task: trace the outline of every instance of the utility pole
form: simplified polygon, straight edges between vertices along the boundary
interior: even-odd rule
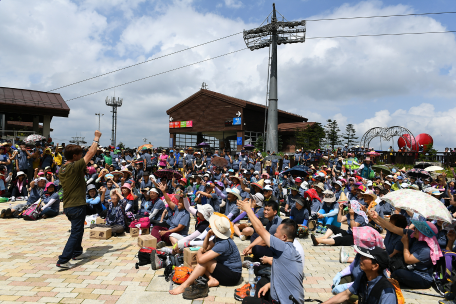
[[[99,122],[98,127],[98,131],[101,131],[100,120],[101,120],[101,116],[104,116],[104,114],[99,113],[95,113],[96,116],[97,114]]]
[[[266,146],[266,150],[278,152],[278,101],[277,78],[277,45],[283,44],[300,43],[305,42],[306,24],[306,20],[287,22],[282,14],[282,21],[278,21],[274,2],[273,7],[271,22],[251,30],[244,30],[243,35],[246,45],[251,51],[267,47],[271,47],[271,63],[268,106],[267,129]],[[271,14],[265,19],[268,21]]]
[[[111,145],[115,147],[116,145],[116,140],[117,120],[117,108],[122,106],[123,98],[119,98],[113,97],[111,98],[108,96],[105,101],[107,106],[113,107],[111,112],[113,113],[112,118],[112,130],[111,141]]]

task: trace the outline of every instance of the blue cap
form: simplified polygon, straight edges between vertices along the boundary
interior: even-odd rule
[[[172,153],[175,151],[171,150],[168,152]]]
[[[398,180],[402,180],[403,179],[402,176],[398,176],[397,178]]]

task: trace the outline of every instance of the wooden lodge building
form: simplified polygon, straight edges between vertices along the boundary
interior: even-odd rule
[[[264,138],[265,118],[267,114],[266,106],[236,98],[205,89],[202,89],[166,111],[169,116],[170,147],[183,147],[196,146],[202,142],[206,142],[214,149],[226,149],[238,151],[246,144],[255,144],[260,136]],[[313,122],[307,122],[307,118],[278,109],[278,130],[283,142],[282,152],[295,152],[295,129],[303,129],[314,124]]]

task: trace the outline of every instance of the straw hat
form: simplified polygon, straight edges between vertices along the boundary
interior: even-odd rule
[[[128,173],[130,175],[133,173],[131,172],[127,169],[124,169],[120,171],[123,173]]]
[[[377,195],[371,190],[367,190],[369,191],[366,191],[362,194],[364,195],[371,196],[374,201],[377,199]]]
[[[210,217],[209,222],[212,230],[216,236],[217,237],[221,239],[228,239],[231,235],[231,227],[230,222],[226,217],[222,217],[214,214]]]
[[[251,184],[254,185],[258,187],[262,190],[263,190],[264,184],[264,179],[259,180],[258,182],[254,183]]]
[[[347,202],[349,201],[345,193],[346,192],[342,192],[340,195],[338,202],[341,203]]]

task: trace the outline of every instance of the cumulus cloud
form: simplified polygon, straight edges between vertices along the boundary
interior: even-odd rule
[[[51,2],[23,1],[2,1],[0,13],[0,40],[2,44],[0,51],[0,80],[2,86],[34,89],[44,91],[97,75],[251,28],[259,25],[201,10],[190,0],[161,1],[127,0],[77,1],[63,0]],[[454,71],[456,44],[453,34],[368,38],[307,40],[304,44],[279,46],[279,108],[308,117],[310,121],[324,122],[329,118],[338,119],[342,131],[347,123],[355,123],[359,133],[373,126],[388,125],[404,118],[417,135],[424,126],[437,131],[440,125],[453,117],[450,111],[422,109],[410,96],[419,96],[427,101],[420,102],[432,106],[435,100],[450,100],[456,96],[455,75]],[[81,133],[89,139],[98,120],[94,113],[100,112],[106,115],[102,118],[103,146],[109,143],[111,125],[109,109],[104,104],[105,97],[115,95],[125,98],[119,113],[117,139],[131,146],[138,145],[145,136],[155,145],[166,145],[168,141],[168,118],[165,113],[167,109],[199,90],[202,82],[206,82],[212,90],[263,104],[266,88],[268,49],[253,51],[244,51],[122,87],[69,102],[71,113],[69,119],[57,118],[52,119],[53,138],[66,138]],[[216,56],[246,47],[241,34],[224,40],[60,90],[65,100]],[[307,37],[446,30],[445,26],[430,17],[416,17],[369,19],[346,21],[308,22]],[[384,5],[376,0],[352,5],[345,4],[318,16],[301,16],[307,19],[411,13],[414,7],[399,5]],[[224,0],[226,6],[242,5],[242,1]],[[399,111],[396,100],[405,99]],[[450,130],[441,128],[440,133]]]
[[[244,4],[240,1],[238,0],[224,0],[226,6],[230,8],[237,8],[235,9],[242,7],[243,5]]]

